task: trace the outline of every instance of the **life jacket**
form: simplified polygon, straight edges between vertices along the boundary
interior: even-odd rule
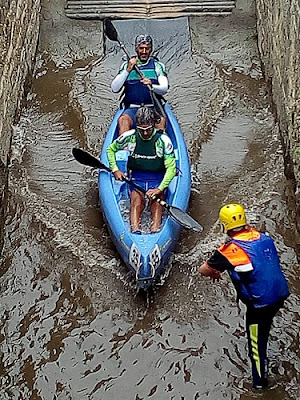
[[[218,249],[235,268],[228,270],[229,274],[237,292],[237,297],[243,302],[256,308],[262,307],[273,304],[288,297],[289,291],[286,280],[281,270],[278,255],[273,241],[269,236],[254,229],[248,229],[236,234]]]
[[[127,78],[124,85],[125,91],[124,103],[127,108],[131,104],[145,105],[146,104],[152,104],[150,92],[147,86],[142,83],[139,74],[134,70],[132,70]],[[155,61],[151,56],[146,64],[137,65],[139,69],[146,78],[151,79],[153,84],[158,84],[158,78],[155,69]]]
[[[163,148],[162,153],[159,157],[156,150],[156,143],[157,139],[161,136],[161,130],[155,130],[153,136],[147,140],[143,139],[137,131],[135,132],[136,140],[136,145],[134,150],[128,158],[128,169],[134,171],[153,171],[151,172],[165,171],[164,159],[163,154]]]

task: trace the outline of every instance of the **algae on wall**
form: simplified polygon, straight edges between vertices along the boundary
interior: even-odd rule
[[[300,4],[299,0],[256,0],[257,16],[258,44],[264,66],[266,78],[271,81],[273,98],[276,106],[277,114],[286,152],[286,173],[287,177],[293,179],[296,198],[296,220],[298,229],[300,232],[300,114]]]
[[[52,55],[54,62],[59,66],[62,59],[65,67],[72,64],[75,59],[81,59],[94,56],[103,57],[103,21],[72,21],[66,18],[64,11],[65,0],[28,0],[24,1],[10,0],[2,0],[0,10],[0,21],[2,30],[0,37],[0,131],[0,254],[2,249],[6,201],[9,155],[12,135],[12,125],[16,122],[25,90],[26,78],[31,76],[34,65],[38,41],[40,37],[40,51]],[[48,37],[47,24],[55,25],[64,39],[59,44]],[[51,48],[52,42],[56,43],[55,49]]]
[[[40,0],[28,0],[23,2],[12,0],[3,0],[1,6],[1,14],[0,21],[2,31],[0,37],[0,55],[1,53],[0,75],[0,174],[0,253],[2,248],[3,231],[5,216],[7,182],[8,164],[9,154],[12,132],[12,126],[18,114],[21,102],[24,95],[24,88],[26,79],[32,68],[38,40],[39,24]]]

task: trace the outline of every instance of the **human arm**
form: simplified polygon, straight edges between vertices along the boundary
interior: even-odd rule
[[[111,88],[114,93],[118,93],[120,91],[124,84],[129,74],[130,73],[125,69],[119,73],[114,79],[111,84]]]
[[[116,152],[127,147],[129,142],[133,141],[134,135],[134,130],[130,130],[130,131],[125,132],[121,135],[109,145],[106,151],[109,163],[110,168],[112,171],[114,175],[116,180],[122,180],[124,176],[125,176],[123,172],[119,170],[116,160]]]
[[[221,279],[221,275],[220,271],[210,266],[209,265],[207,261],[200,266],[199,271],[199,272],[201,275],[209,277],[214,280],[217,279],[217,280]]]
[[[167,92],[169,85],[169,84],[164,64],[158,61],[155,61],[155,69],[158,81],[158,84],[154,84],[152,85],[153,89],[154,92],[159,95],[165,95]]]
[[[217,280],[221,279],[221,272],[222,272],[228,269],[232,269],[233,267],[231,263],[227,260],[227,258],[222,255],[222,253],[217,250],[216,250],[208,260],[201,265],[199,269],[199,273],[204,276],[207,276],[214,280],[217,279]]]
[[[157,84],[153,84],[152,87],[154,92],[159,95],[165,95],[167,92],[169,86],[168,82],[168,78],[165,76],[159,76],[158,79],[158,86]]]
[[[117,139],[111,143],[111,144],[107,149],[107,151],[106,151],[109,163],[109,166],[113,173],[115,174],[115,172],[119,171],[116,160],[116,152],[120,149],[117,141],[118,139]]]
[[[163,144],[164,164],[166,170],[162,181],[158,187],[158,189],[162,192],[168,187],[174,177],[176,173],[176,163],[173,145],[170,138],[165,134],[164,134],[160,136]]]
[[[175,156],[174,152],[173,145],[170,139],[166,134],[162,134],[156,144],[157,147],[157,151],[162,152],[164,159],[165,173],[161,182],[159,186],[153,189],[149,189],[146,194],[150,198],[154,196],[157,197],[161,195],[162,193],[169,185],[176,173],[176,165]]]
[[[220,251],[216,250],[215,250],[211,256],[206,262],[209,267],[213,269],[220,271],[218,272],[223,272],[229,269],[233,269],[234,267],[228,260]]]
[[[155,189],[150,189],[146,192],[146,196],[148,196],[150,198],[159,197],[161,195],[162,191],[158,188],[153,188]]]
[[[137,58],[133,57],[127,62],[122,64],[119,74],[115,77],[111,84],[111,88],[114,93],[118,93],[120,91],[128,77],[129,74],[137,63]]]
[[[150,85],[155,93],[161,95],[163,95],[167,93],[168,87],[168,80],[166,76],[159,76],[158,79],[158,84],[152,84],[152,83],[151,79],[147,78],[145,78],[141,79],[141,82],[145,85]]]
[[[199,272],[205,276],[210,276],[209,272],[212,270],[222,272],[226,270],[231,270],[238,274],[239,278],[242,281],[246,282],[249,277],[249,274],[254,268],[249,257],[248,256],[245,251],[229,241],[225,243],[219,247],[206,262],[206,268],[202,265]]]
[[[107,154],[109,162],[110,167],[113,173],[116,180],[123,180],[124,174],[122,171],[120,171],[117,165],[116,158],[116,151],[119,150],[119,149],[117,144],[115,140],[107,149]]]
[[[157,77],[158,83],[159,84],[153,84],[150,78],[148,78],[144,77],[141,81],[144,85],[150,85],[155,93],[159,95],[163,95],[166,94],[169,86],[168,79],[166,73],[164,64],[155,60],[155,72]]]

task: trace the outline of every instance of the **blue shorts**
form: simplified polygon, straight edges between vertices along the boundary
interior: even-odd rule
[[[123,113],[122,115],[125,114],[129,115],[133,122],[133,124],[132,128],[135,128],[135,121],[136,113],[138,109],[139,108],[136,107],[132,108],[126,108]]]
[[[158,187],[162,181],[164,176],[164,172],[141,171],[132,171],[130,176],[133,182],[144,189],[146,191],[150,189],[154,189]],[[129,185],[129,193],[130,193],[135,190],[136,190],[133,186]]]

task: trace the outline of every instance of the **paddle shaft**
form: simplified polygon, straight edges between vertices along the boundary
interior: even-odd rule
[[[89,157],[93,157],[92,164],[87,162],[88,163],[84,163],[85,165],[87,164],[94,167],[97,166],[97,168],[106,170],[108,172],[113,173],[111,169],[96,158],[95,158],[88,153],[82,150],[78,149],[76,149],[87,154],[88,154]],[[147,191],[143,188],[138,185],[130,179],[125,176],[124,175],[122,181],[124,181],[136,189],[144,194],[146,194]],[[170,209],[170,205],[163,200],[155,196],[152,196],[151,199],[154,200],[162,206],[168,209]],[[74,154],[74,150],[73,152],[74,156],[79,162],[83,163],[82,160],[79,161],[78,157]]]
[[[146,190],[135,183],[131,180],[126,177],[123,177],[123,180],[129,184],[136,189],[144,194],[148,193],[147,192]],[[168,209],[168,210],[170,209],[170,205],[163,200],[154,195],[152,197],[151,195],[151,200],[154,200],[162,206]]]

